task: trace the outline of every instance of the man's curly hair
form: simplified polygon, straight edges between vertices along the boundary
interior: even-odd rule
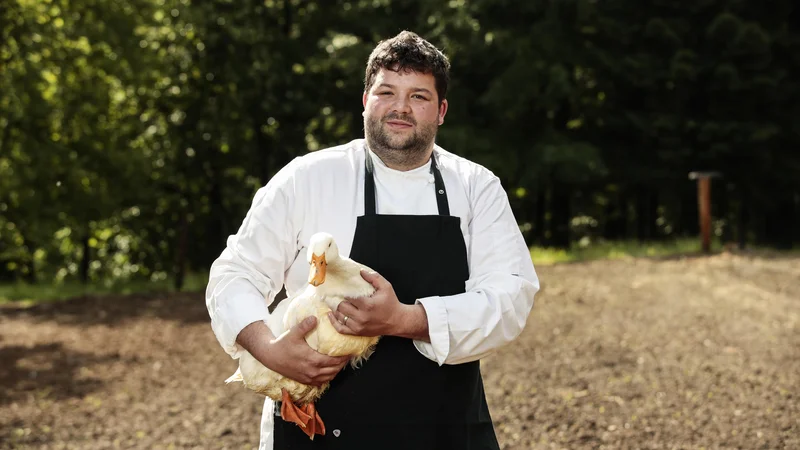
[[[368,58],[364,82],[366,91],[370,90],[380,69],[385,69],[397,72],[405,70],[411,70],[415,72],[433,75],[440,105],[446,96],[449,80],[449,74],[450,64],[448,58],[434,46],[413,32],[403,31],[396,36],[380,42]]]

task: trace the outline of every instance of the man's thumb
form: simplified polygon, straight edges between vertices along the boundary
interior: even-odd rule
[[[296,333],[303,337],[310,332],[316,327],[317,321],[315,316],[309,316],[295,326],[294,329]]]
[[[378,272],[370,271],[365,269],[361,269],[361,274],[362,278],[369,282],[371,284],[377,289],[381,282],[382,276]]]

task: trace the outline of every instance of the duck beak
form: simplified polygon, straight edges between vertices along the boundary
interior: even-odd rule
[[[326,275],[326,270],[327,264],[324,252],[323,254],[319,256],[315,254],[312,254],[308,283],[314,286],[318,286],[324,283]]]

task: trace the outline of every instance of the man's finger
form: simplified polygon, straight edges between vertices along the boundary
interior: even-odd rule
[[[346,303],[356,309],[360,309],[361,300],[365,297],[349,297],[345,296],[343,301],[339,303],[340,307],[342,303]],[[355,303],[354,300],[359,300]],[[360,304],[355,304],[358,303]],[[338,310],[338,305],[337,308]]]
[[[331,367],[327,367],[322,369],[321,368],[317,375],[324,377],[328,379],[332,379],[335,375],[339,373],[344,365],[342,364],[342,365],[333,366]]]
[[[354,305],[351,301],[344,301],[339,304],[336,311],[336,315],[344,324],[344,316],[347,316],[351,318],[359,314],[359,308]]]
[[[309,333],[316,327],[317,321],[316,317],[312,316],[309,316],[299,323],[292,328],[291,332],[292,332],[302,337],[306,336]]]
[[[356,334],[359,327],[358,325],[361,323],[357,317],[351,316],[347,314],[340,311],[334,311],[333,313],[335,318],[344,328],[348,329],[350,333]]]
[[[344,314],[341,313],[337,311],[332,311],[328,314],[332,316],[332,320],[337,323],[332,322],[335,326],[338,322],[339,325],[343,325],[344,319]]]
[[[352,335],[355,333],[347,327],[343,325],[334,313],[331,312],[327,314],[332,325],[340,334]]]
[[[344,355],[346,356],[330,356],[318,353],[317,361],[321,367],[330,367],[335,366],[344,362],[350,359],[350,356]]]
[[[310,364],[315,369],[313,370],[317,372],[321,371],[325,371],[333,369],[337,369],[339,367],[343,365],[343,362],[337,361],[333,362],[329,361],[315,361]],[[345,363],[350,359],[348,356],[344,362]]]
[[[316,376],[313,378],[324,382],[329,381],[340,371],[336,370],[332,370],[329,368],[327,368],[323,370],[320,370]]]
[[[341,302],[337,308],[337,311],[342,304],[346,303],[350,306],[357,310],[364,309],[366,306],[366,301],[368,301],[369,297],[345,297],[345,301]]]
[[[361,269],[360,273],[361,273],[362,278],[369,282],[376,290],[383,286],[384,284],[388,283],[383,276],[376,272],[371,272],[365,269]]]

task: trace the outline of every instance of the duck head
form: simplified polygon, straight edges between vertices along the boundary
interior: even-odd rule
[[[339,250],[332,236],[327,233],[321,232],[315,234],[311,237],[307,252],[307,259],[310,266],[310,271],[308,281],[312,286],[318,286],[324,283],[328,264],[336,262],[339,258]]]

